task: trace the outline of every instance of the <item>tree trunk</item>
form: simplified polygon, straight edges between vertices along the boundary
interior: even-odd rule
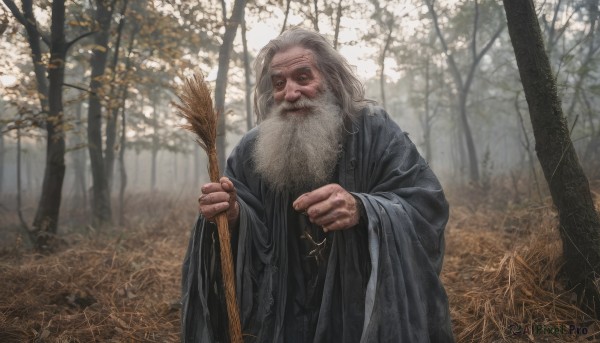
[[[464,135],[465,141],[467,148],[468,157],[469,163],[469,172],[470,180],[474,182],[479,182],[479,178],[480,176],[479,172],[478,159],[474,141],[471,129],[468,121],[467,108],[467,97],[469,92],[468,90],[464,90],[460,92],[459,101],[459,111],[461,124]]]
[[[32,235],[37,250],[46,250],[50,242],[50,238],[57,233],[60,207],[65,170],[65,134],[63,130],[63,109],[62,90],[64,78],[64,69],[66,61],[66,45],[64,29],[65,15],[65,7],[64,0],[55,0],[52,4],[51,35],[51,54],[48,68],[49,88],[49,111],[46,123],[47,137],[46,163],[40,199],[33,225]]]
[[[74,161],[75,191],[76,207],[87,209],[88,207],[86,173],[86,156],[84,148],[79,148],[74,153]],[[76,124],[79,130],[83,130],[82,119],[82,103],[78,102],[76,110]],[[78,135],[74,135],[75,139],[75,146],[80,146],[85,143]]]
[[[16,134],[17,132],[16,163],[17,171],[16,169],[17,183],[17,211],[21,226],[24,232],[29,233],[30,231],[26,221],[24,218],[22,210],[22,181],[21,177],[22,173],[22,164],[21,133],[21,127],[17,125]],[[26,238],[31,238],[30,236]]]
[[[139,159],[140,151],[136,149],[136,153],[134,163],[134,175],[136,176],[134,179],[134,184],[133,186],[137,188],[135,189],[139,189],[140,180],[139,175]]]
[[[199,149],[195,149],[194,151],[193,149],[194,161],[194,181],[195,189],[199,189],[201,176],[202,175],[201,170],[201,162],[200,164],[201,158],[200,159],[201,150]]]
[[[119,226],[125,226],[125,211],[124,196],[128,181],[125,163],[125,153],[127,141],[126,101],[128,97],[128,88],[129,82],[126,81],[121,84],[121,96],[120,100],[121,118],[121,130],[119,156],[118,155],[119,163],[120,178],[119,199]],[[135,23],[130,36],[125,65],[126,78],[128,77],[132,67],[131,55],[133,51],[133,47],[136,36],[139,30],[139,26]]]
[[[314,12],[313,24],[315,32],[320,32],[319,27],[319,13],[318,4],[318,0],[313,0]]]
[[[214,92],[215,102],[215,109],[219,114],[217,132],[217,139],[218,161],[221,170],[224,170],[226,165],[226,142],[225,97],[228,80],[228,74],[230,58],[233,47],[233,43],[239,23],[242,21],[244,9],[246,2],[245,0],[235,0],[231,16],[227,23],[225,32],[223,38],[223,42],[219,50],[218,69],[216,83]]]
[[[1,201],[3,190],[4,170],[5,163],[4,162],[5,153],[4,134],[2,133],[3,129],[3,127],[1,123],[0,124],[0,201]]]
[[[560,232],[563,244],[564,266],[562,270],[568,281],[570,287],[574,287],[585,310],[596,311],[596,316],[600,319],[600,296],[595,282],[600,272],[600,219],[595,209],[588,182],[580,164],[571,140],[567,122],[561,108],[561,102],[558,96],[557,87],[544,46],[542,35],[532,0],[503,0],[505,8],[509,31],[529,109],[536,142],[536,151],[552,196],[553,201],[559,212]]]
[[[33,171],[32,164],[32,159],[31,155],[26,155],[25,162],[25,166],[26,184],[27,188],[26,189],[31,193],[32,193],[35,187],[33,182],[32,169]]]
[[[339,0],[337,10],[336,20],[335,24],[334,35],[334,40],[333,45],[335,50],[336,49],[337,50],[339,42],[339,33],[343,7],[342,9],[342,0]]]
[[[465,150],[464,140],[463,125],[456,125],[456,139],[458,152],[459,156],[458,173],[458,178],[462,181],[466,181],[465,174],[465,170],[468,164],[467,160],[467,154]],[[454,115],[459,115],[458,113]]]
[[[32,54],[34,72],[36,79],[36,84],[39,95],[38,95],[42,112],[46,112],[49,110],[48,89],[48,82],[46,76],[46,64],[42,59],[41,38],[37,28],[37,22],[35,18],[32,6],[32,0],[24,0],[22,3],[23,13],[28,22],[25,26]]]
[[[99,26],[99,30],[95,35],[93,52],[91,59],[91,71],[90,92],[88,114],[88,146],[92,170],[93,186],[93,213],[95,221],[99,225],[110,223],[112,219],[108,181],[105,175],[105,163],[102,151],[102,109],[101,98],[103,95],[103,80],[107,58],[109,35],[114,1],[102,0],[96,0],[96,6],[95,20]]]
[[[291,2],[291,0],[287,0],[286,4],[286,8],[284,16],[284,21],[282,25],[282,28],[280,34],[282,34],[286,29],[287,22],[289,14]]]
[[[151,182],[150,186],[151,191],[156,191],[157,175],[157,156],[159,149],[158,123],[157,102],[156,96],[157,96],[156,90],[153,95],[152,102],[153,112],[152,123],[153,129],[151,159]]]
[[[431,77],[430,70],[430,59],[429,55],[425,62],[425,72],[424,111],[424,118],[422,121],[423,134],[425,150],[425,158],[431,166],[432,153],[431,142],[431,130],[432,118],[430,106],[430,99],[431,93],[430,81]]]
[[[241,30],[242,32],[243,54],[244,63],[245,81],[245,94],[246,116],[247,132],[254,126],[254,122],[252,110],[252,103],[251,98],[252,89],[251,76],[250,59],[247,45],[246,32],[245,11],[244,11]]]
[[[380,91],[382,102],[383,108],[387,108],[385,93],[385,59],[391,43],[393,30],[393,25],[389,26],[388,34],[386,35],[386,39],[379,59],[380,69],[379,81],[380,83]]]
[[[114,50],[112,63],[110,67],[112,76],[111,80],[110,105],[107,109],[110,113],[107,118],[106,131],[105,164],[105,175],[107,182],[108,191],[110,196],[112,189],[114,169],[115,155],[117,132],[117,120],[120,108],[119,95],[122,94],[120,84],[116,79],[120,47],[125,20],[125,14],[127,7],[129,1],[125,0],[121,9],[116,41]]]
[[[178,159],[178,155],[176,151],[172,151],[173,156],[172,169],[173,176],[173,181],[172,185],[176,188],[179,188],[179,180],[180,180],[179,176]]]
[[[126,137],[126,121],[125,100],[124,100],[127,96],[127,92],[125,92],[121,110],[121,134],[120,138],[119,163],[120,177],[119,200],[119,225],[124,226],[125,224],[125,212],[124,197],[125,191],[127,184],[127,176],[124,155],[125,157]]]

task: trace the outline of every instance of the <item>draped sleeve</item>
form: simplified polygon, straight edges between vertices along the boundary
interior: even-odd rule
[[[374,107],[363,116],[354,139],[349,140],[346,146],[345,184],[362,202],[365,208],[368,234],[367,245],[371,264],[364,299],[364,316],[362,325],[361,342],[399,341],[404,342],[453,342],[447,297],[439,278],[444,254],[444,231],[449,211],[441,185],[406,133],[402,131],[383,109]]]

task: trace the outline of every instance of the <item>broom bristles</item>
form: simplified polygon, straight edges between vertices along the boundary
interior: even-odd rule
[[[218,114],[214,111],[210,88],[207,85],[202,74],[198,73],[187,79],[186,79],[179,96],[179,103],[174,103],[178,115],[186,120],[186,124],[183,124],[181,127],[193,133],[197,136],[196,141],[209,155],[212,152],[216,151],[216,137]]]

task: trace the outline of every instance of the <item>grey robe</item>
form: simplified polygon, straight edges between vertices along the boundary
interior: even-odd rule
[[[245,342],[453,342],[447,297],[439,278],[444,252],[444,230],[448,217],[448,206],[441,187],[435,176],[409,139],[381,108],[368,106],[361,114],[345,138],[334,181],[359,198],[364,206],[364,228],[357,227],[331,233],[327,263],[318,299],[319,303],[312,325],[301,326],[313,328],[313,332],[294,332],[289,326],[310,317],[294,318],[294,310],[289,310],[295,294],[289,294],[291,276],[298,272],[289,248],[289,223],[296,220],[297,215],[291,205],[297,195],[274,193],[254,171],[252,153],[257,135],[256,128],[247,133],[229,157],[226,173],[237,189],[240,206],[240,224],[232,239],[236,274],[236,291]],[[214,225],[200,216],[194,228],[183,267],[182,284],[182,340],[186,342],[228,342],[226,316],[218,256],[218,241]]]

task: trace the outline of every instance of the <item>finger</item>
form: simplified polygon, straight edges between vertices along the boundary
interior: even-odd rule
[[[328,227],[334,222],[340,225],[341,228],[348,228],[358,224],[359,218],[356,201],[352,195],[346,192],[340,192],[334,194],[326,201],[318,204],[317,206],[324,204],[322,209],[327,209],[326,204],[331,206],[329,210],[325,210],[319,213],[317,211],[313,212],[313,208],[309,208],[308,213],[312,222],[319,226]],[[339,228],[336,225],[334,229]]]
[[[322,222],[325,217],[334,215],[332,213],[335,209],[333,201],[328,198],[307,208],[306,212],[311,222],[317,224],[318,221]],[[333,218],[329,220],[336,219]]]
[[[303,198],[307,196],[310,193],[305,193],[301,195],[293,202],[292,207],[297,211],[303,211],[306,207],[304,204]]]
[[[220,183],[207,183],[202,186],[201,189],[202,194],[208,194],[216,192],[222,192],[224,191]]]
[[[220,191],[222,192],[215,192],[207,194],[203,194],[199,199],[200,206],[201,205],[210,205],[219,203],[224,202],[229,202],[231,197],[229,193],[224,192]]]
[[[229,178],[224,176],[220,178],[219,182],[224,190],[230,192],[235,190],[233,183]]]
[[[353,210],[355,201],[351,194],[342,189],[340,190],[335,190],[327,199],[309,207],[307,211],[308,216],[316,223],[329,219],[323,219],[323,217],[331,216],[330,220],[334,220],[344,216],[352,215],[351,211]]]
[[[212,204],[208,205],[204,205],[200,207],[200,213],[205,217],[209,219],[212,219],[219,214],[228,210],[230,206],[228,202],[222,202],[220,203]]]
[[[332,193],[342,188],[340,185],[334,184],[328,184],[330,185],[323,186],[311,192],[303,194],[294,201],[293,205],[294,209],[298,211],[302,211],[308,208],[316,203],[320,202],[330,197]]]
[[[351,217],[350,212],[345,209],[337,209],[330,212],[326,213],[319,217],[314,218],[310,221],[319,226],[326,227],[330,226],[333,222],[344,221]]]

